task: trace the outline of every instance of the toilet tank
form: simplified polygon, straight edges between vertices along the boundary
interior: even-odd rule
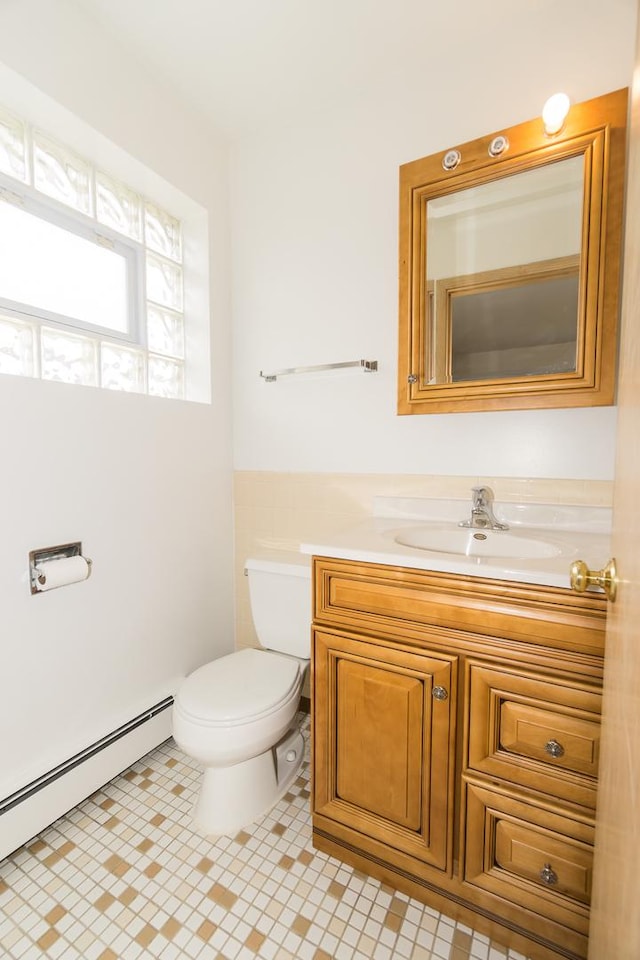
[[[303,555],[283,552],[279,557],[251,558],[246,561],[245,567],[248,578],[252,617],[259,641],[264,648],[306,659],[310,659],[310,627],[312,616],[310,558]]]

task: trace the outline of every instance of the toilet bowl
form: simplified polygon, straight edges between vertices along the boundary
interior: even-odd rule
[[[252,614],[262,649],[242,649],[203,665],[185,679],[178,690],[173,707],[173,737],[180,748],[205,768],[193,815],[197,828],[209,835],[232,835],[267,812],[288,789],[303,761],[304,741],[295,720],[309,657],[310,601],[310,568],[308,560],[295,553],[292,559],[250,559],[246,563]]]

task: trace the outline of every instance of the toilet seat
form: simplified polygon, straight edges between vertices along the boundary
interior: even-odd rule
[[[232,727],[254,722],[277,711],[282,705],[298,694],[300,682],[301,666],[297,660],[258,649],[244,649],[210,662],[194,671],[182,684],[175,702],[175,708],[187,719],[207,727]]]

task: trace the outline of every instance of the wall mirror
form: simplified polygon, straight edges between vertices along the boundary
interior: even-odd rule
[[[572,107],[560,132],[548,137],[540,118],[400,167],[400,330],[398,412],[403,414],[612,404],[614,400],[628,90],[621,90]]]

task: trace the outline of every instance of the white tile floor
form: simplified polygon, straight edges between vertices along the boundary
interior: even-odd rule
[[[312,848],[307,757],[300,778],[269,815],[232,838],[205,838],[192,829],[190,813],[200,776],[198,768],[169,740],[0,864],[0,956],[17,960],[139,960],[143,958],[205,960],[391,960],[524,960],[522,956]],[[303,730],[308,741],[308,717],[303,717]]]

